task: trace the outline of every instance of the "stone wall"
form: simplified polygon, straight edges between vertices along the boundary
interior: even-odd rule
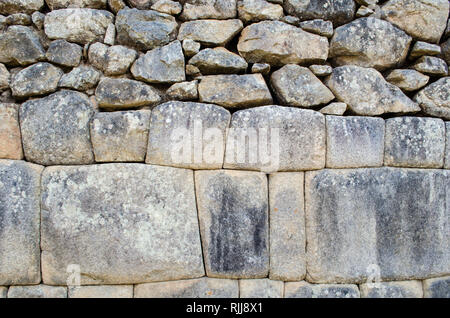
[[[0,298],[34,297],[450,297],[450,79],[448,71],[450,49],[449,0],[341,0],[329,1],[257,0],[2,0],[0,4]]]

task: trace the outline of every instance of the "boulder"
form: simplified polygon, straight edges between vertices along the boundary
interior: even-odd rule
[[[199,68],[202,74],[206,75],[211,74],[223,74],[244,73],[247,69],[248,65],[246,61],[240,56],[234,53],[233,53],[222,47],[212,49],[208,48],[201,51],[189,60],[189,64],[193,65]]]
[[[314,19],[316,20],[304,21],[299,24],[299,25],[303,30],[316,34],[330,38],[332,37],[334,32],[333,27],[333,23],[330,21],[325,21],[321,19]]]
[[[70,43],[64,40],[56,40],[51,42],[46,54],[46,59],[50,62],[64,66],[70,67],[74,67],[80,64],[82,56],[82,47],[74,43]]]
[[[340,102],[333,102],[335,103],[331,103],[321,109],[320,108],[320,113],[328,115],[330,115],[343,116],[347,109],[347,104]]]
[[[178,40],[182,41],[186,39],[197,41],[206,46],[224,46],[236,36],[243,29],[243,24],[241,20],[235,19],[230,20],[199,20],[182,23],[179,30]]]
[[[166,92],[169,98],[171,99],[184,101],[187,100],[194,100],[198,99],[198,80],[193,80],[195,81],[177,83],[173,84]]]
[[[180,14],[182,10],[182,6],[183,5],[178,2],[169,0],[157,0],[151,7],[151,9],[159,12],[172,15],[176,15]]]
[[[95,43],[89,47],[88,55],[89,57],[89,62],[98,69],[103,71],[105,75],[109,76],[114,75],[120,75],[124,74],[128,71],[130,67],[137,57],[137,53],[135,50],[119,45],[109,47],[101,43]]]
[[[35,11],[39,11],[44,5],[44,0],[2,0],[0,3],[0,14],[4,15],[8,15],[18,13],[23,13],[30,14]]]
[[[279,20],[283,15],[283,7],[280,5],[271,3],[265,0],[239,0],[238,3],[238,14],[240,19],[246,23],[251,22],[256,22],[266,20]]]
[[[25,66],[45,59],[45,51],[40,41],[38,36],[31,28],[24,26],[11,26],[4,32],[0,33],[0,62],[2,63],[14,65],[20,65]]]
[[[438,55],[441,53],[441,49],[439,45],[427,43],[428,42],[417,41],[411,50],[410,55],[411,58],[415,58],[420,57],[426,55],[430,56],[431,55]]]
[[[68,7],[73,8],[86,8],[101,9],[105,9],[107,4],[107,0],[45,0],[46,3],[50,9],[50,10],[54,10],[68,8]]]
[[[183,20],[213,19],[228,19],[235,18],[237,13],[236,4],[237,0],[182,0],[183,6],[183,11],[180,17]]]
[[[413,66],[413,68],[419,72],[431,75],[440,76],[447,76],[448,74],[448,67],[445,61],[437,57],[429,56],[421,56],[423,57],[419,58]]]
[[[387,81],[403,90],[408,92],[417,90],[423,87],[427,84],[429,80],[429,76],[427,76],[417,71],[409,69],[395,69],[389,73],[389,74],[386,78]]]
[[[98,70],[93,67],[89,65],[80,65],[79,67],[73,68],[70,72],[63,75],[58,83],[58,87],[72,89],[80,91],[85,91],[93,88],[97,85],[100,80],[102,74]]]
[[[450,120],[450,77],[444,77],[422,89],[419,93],[415,95],[414,99],[419,105],[423,112],[431,116],[441,117],[445,119]]]

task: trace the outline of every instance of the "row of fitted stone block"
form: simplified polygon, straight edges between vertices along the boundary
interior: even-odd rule
[[[237,111],[231,115],[229,111],[217,105],[185,102],[168,102],[149,110],[106,113],[98,113],[89,99],[83,94],[70,91],[62,91],[44,98],[29,101],[21,105],[9,104],[0,104],[0,115],[4,123],[0,128],[0,158],[13,159],[22,159],[43,165],[57,165],[88,164],[96,162],[139,162],[192,169],[226,169],[274,171],[300,171],[327,168],[350,168],[388,166],[430,168],[450,167],[449,149],[450,137],[450,125],[440,119],[421,117],[402,117],[390,118],[325,116],[316,111],[280,106],[266,106]]]
[[[133,163],[44,167],[20,161],[0,160],[1,223],[0,250],[0,285],[46,284],[51,285],[65,285],[70,274],[69,268],[75,264],[79,270],[81,284],[132,284],[203,277],[245,279],[269,277],[274,280],[291,281],[307,280],[313,283],[363,283],[375,272],[381,281],[423,279],[450,274],[449,225],[450,176],[447,170],[390,168],[330,169],[308,172],[282,172],[269,175],[259,172],[231,170],[191,170]]]
[[[311,284],[305,281],[285,283],[267,279],[249,279],[239,280],[208,278],[201,278],[176,281],[151,283],[132,285],[113,285],[69,286],[71,287],[42,285],[20,286],[0,287],[0,298],[126,298],[250,298],[380,298],[450,298],[450,276],[421,280],[382,282],[369,282],[358,285],[352,284]]]

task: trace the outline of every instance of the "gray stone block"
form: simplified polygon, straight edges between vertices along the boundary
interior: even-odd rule
[[[0,286],[0,298],[6,298],[8,289],[7,287]]]
[[[195,200],[193,177],[193,171],[140,164],[106,164],[100,165],[65,167],[50,167],[44,171],[42,183],[42,233],[41,237],[43,282],[47,284],[58,285],[66,285],[68,279],[76,279],[76,273],[79,269],[81,285],[118,284],[126,284],[202,277],[204,273]]]
[[[269,241],[267,187],[267,178],[265,174],[256,172],[221,170],[213,171],[196,171],[195,176],[197,200],[203,249],[206,270],[208,277],[229,278],[258,278],[267,277],[269,270]]]
[[[422,282],[415,280],[410,281],[384,282],[366,283],[360,285],[361,298],[422,298],[423,296]]]
[[[444,169],[450,169],[450,122],[445,122],[446,134],[446,139],[444,164]]]
[[[446,277],[441,277],[424,280],[423,283],[424,297],[427,298],[450,298],[450,276],[444,276]]]
[[[33,286],[11,286],[8,291],[8,298],[67,298],[67,287],[61,287],[42,285],[35,285]]]
[[[69,287],[68,292],[68,297],[71,298],[133,298],[133,285],[104,285],[100,286],[83,286]]]
[[[307,282],[304,281],[300,282],[291,282],[285,283],[285,297],[288,298],[360,298],[360,293],[357,285],[345,284],[310,284]]]
[[[240,294],[240,298],[283,298],[284,288],[284,284],[282,281],[278,281],[266,279],[245,279],[239,281]]]

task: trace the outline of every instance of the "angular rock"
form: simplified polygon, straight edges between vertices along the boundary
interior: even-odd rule
[[[201,47],[200,43],[197,42],[190,39],[186,39],[182,41],[182,45],[184,53],[186,57],[191,57],[199,53]]]
[[[330,38],[333,36],[333,23],[330,21],[325,21],[321,19],[314,19],[316,20],[304,21],[299,24],[299,25],[303,30],[316,34]]]
[[[142,10],[146,10],[151,8],[150,7],[158,0],[126,0],[128,4],[132,7]]]
[[[224,155],[226,129],[228,128],[231,116],[229,112],[223,108],[215,105],[187,102],[168,102],[158,106],[152,110],[146,163],[159,165],[163,165],[193,169],[218,169],[222,168]]]
[[[22,13],[15,13],[17,14],[13,14],[6,17],[5,22],[8,25],[22,25],[27,26],[32,24],[32,22],[31,18],[28,14]]]
[[[292,171],[322,169],[325,165],[326,136],[325,127],[325,116],[316,111],[280,106],[266,106],[234,112],[232,118],[230,127],[234,129],[228,133],[224,168],[251,170],[262,170],[267,172],[284,171]],[[249,135],[249,144],[247,148],[244,138]]]
[[[107,0],[45,0],[48,6],[51,10],[62,9],[70,7],[71,8],[85,8],[102,9],[106,8]]]
[[[172,85],[166,92],[170,99],[185,101],[188,100],[194,100],[198,99],[198,80],[193,80],[195,81],[177,83]]]
[[[366,283],[360,285],[361,298],[422,298],[423,296],[422,282],[414,280],[412,281],[384,282]]]
[[[21,160],[23,156],[21,137],[18,112],[19,110],[19,105],[13,104],[0,103],[0,158],[5,159],[10,159]]]
[[[328,169],[315,172],[307,172],[305,178],[306,225],[308,236],[307,261],[307,281],[318,283],[363,283],[375,275],[381,281],[419,279],[447,273],[450,256],[447,243],[449,235],[448,212],[445,207],[446,195],[447,173],[441,170],[423,169],[374,168],[376,169]]]
[[[273,65],[296,64],[301,63],[324,62],[328,56],[328,39],[324,37],[304,31],[300,28],[278,21],[262,21],[264,22],[255,23],[248,26],[242,31],[238,44],[238,51],[249,63],[267,63]]]
[[[199,98],[200,102],[211,103],[217,104],[226,107],[233,108],[257,106],[270,104],[273,102],[271,94],[263,77],[261,74],[247,74],[245,75],[212,75],[202,77],[198,88],[199,92]]]
[[[201,76],[200,70],[195,66],[193,65],[188,65],[190,64],[186,65],[186,69],[185,71],[187,76],[189,76],[193,78],[196,78]]]
[[[260,73],[263,75],[268,75],[270,72],[271,68],[270,64],[262,63],[256,63],[252,65],[251,72],[254,73]]]
[[[149,50],[167,44],[176,38],[177,24],[173,16],[151,10],[142,10],[125,8],[119,11],[116,17],[117,40],[119,44],[135,47],[140,50]]]
[[[43,167],[22,161],[10,160],[0,160],[0,253],[2,256],[0,259],[0,285],[9,285],[38,284],[41,278],[40,271],[40,249],[39,245],[40,231],[40,177]]]
[[[239,294],[239,280],[209,278],[203,277],[205,278],[168,282],[162,282],[142,284],[135,285],[135,298],[238,298]]]
[[[445,60],[448,65],[450,65],[450,39],[445,42],[441,44],[441,52],[442,50],[441,58]]]
[[[165,46],[160,47],[147,52],[145,55],[136,60],[136,61],[131,68],[131,72],[136,79],[152,83],[172,83],[185,81],[185,61],[180,41],[175,41]]]
[[[279,100],[282,105],[302,107],[310,107],[328,103],[335,98],[332,92],[307,68],[292,64],[289,64],[284,66],[280,69],[272,73],[271,78],[271,85],[275,92]]]
[[[305,225],[304,202],[304,174],[296,172],[290,173],[283,172],[269,175],[269,179],[270,229],[270,268],[269,279],[285,281],[298,281],[304,279],[306,272],[306,240]]]
[[[133,285],[104,285],[102,286],[83,286],[69,287],[68,292],[68,297],[71,298],[133,298]]]
[[[2,0],[0,4],[0,14],[8,15],[18,13],[23,13],[30,14],[35,11],[39,11],[44,5],[44,0]]]
[[[357,285],[343,284],[324,284],[316,285],[304,281],[300,282],[289,282],[285,284],[285,297],[288,298],[360,298],[360,293]]]
[[[213,19],[228,19],[235,18],[237,13],[236,4],[236,0],[183,0],[183,11],[180,17],[183,20]]]
[[[427,84],[429,80],[429,76],[423,74],[414,70],[408,69],[396,69],[389,73],[389,75],[385,78],[388,82],[398,87],[404,91],[414,91],[419,89],[423,87]]]
[[[388,22],[370,17],[368,18],[361,18],[336,29],[330,43],[330,56],[337,65],[343,65],[350,64],[365,67],[372,67],[379,70],[390,68],[403,63],[406,59],[411,42],[411,37],[401,30],[395,27]]]
[[[99,107],[111,109],[121,109],[132,108],[140,106],[150,106],[158,103],[161,99],[156,90],[152,87],[141,82],[124,78],[103,78],[98,85],[95,92],[96,97]]]
[[[284,284],[282,281],[278,281],[266,279],[243,279],[239,281],[240,298],[283,298],[284,290]]]
[[[115,26],[113,23],[110,23],[107,28],[105,34],[103,41],[103,43],[110,45],[114,45],[116,33]]]
[[[45,14],[42,13],[38,11],[35,11],[31,16],[32,21],[34,26],[39,30],[42,30],[44,27]]]
[[[168,0],[158,0],[152,5],[151,9],[159,12],[168,14],[172,15],[176,15],[180,14],[182,10],[182,6],[179,2]]]
[[[414,99],[419,105],[423,112],[431,116],[441,117],[448,120],[450,119],[450,77],[444,77],[422,89],[414,98]]]
[[[125,74],[129,69],[132,64],[137,58],[137,53],[135,50],[119,45],[109,47],[101,43],[95,43],[89,47],[89,61],[92,65],[101,70],[108,76]]]
[[[224,46],[242,30],[243,24],[241,20],[235,19],[230,20],[201,20],[186,22],[181,24],[178,35],[178,40],[182,41],[186,39],[190,39],[199,42],[204,45],[209,46]]]
[[[266,20],[279,20],[283,15],[283,9],[281,5],[277,4],[273,4],[265,0],[239,0],[238,3],[238,14],[240,19],[245,22],[256,22]]]
[[[371,8],[364,6],[360,6],[362,7],[359,7],[356,13],[356,17],[359,18],[363,17],[367,17],[375,13],[375,11]],[[379,8],[378,6],[377,8]]]
[[[293,25],[298,27],[300,23],[300,19],[299,18],[295,16],[287,15],[288,16],[284,16],[279,20],[285,23]]]
[[[5,66],[5,65],[0,63],[0,90],[1,90],[9,88],[10,76],[10,74],[8,70]]]
[[[443,277],[435,278],[424,280],[423,283],[424,297],[427,298],[450,298],[450,276],[447,276]]]
[[[6,31],[0,34],[0,62],[3,63],[15,65],[28,65],[45,59],[45,52],[36,33],[33,32],[31,28],[24,26],[10,26]]]
[[[374,69],[350,65],[334,68],[331,76],[326,80],[326,84],[334,94],[339,101],[345,102],[354,113],[358,115],[380,115],[386,113],[407,113],[416,112],[420,110],[419,106],[411,100],[397,87],[387,82],[381,74]]]
[[[448,0],[435,0],[431,1],[417,0],[390,0],[382,6],[380,14],[381,13],[382,18],[390,22],[408,33],[415,38],[424,41],[437,43],[446,29],[447,20],[449,15],[449,4]]]
[[[144,162],[148,141],[148,137],[150,118],[150,110],[142,110],[140,111],[112,112],[102,112],[95,115],[91,123],[91,136],[94,154],[96,162]]]
[[[42,95],[56,91],[60,79],[64,73],[60,68],[56,67],[49,63],[41,62],[28,67],[15,74],[12,78],[10,86],[13,96],[20,97],[27,97],[31,96]]]
[[[8,291],[8,298],[67,298],[67,287],[60,287],[44,285],[40,285],[28,286],[11,286]]]
[[[340,25],[348,22],[353,19],[356,8],[356,6],[353,0],[336,0],[332,1],[324,0],[307,1],[287,0],[284,3],[284,8],[288,14],[295,15],[303,21],[304,20],[320,19],[332,21],[334,25]]]
[[[441,49],[439,45],[427,43],[428,42],[417,41],[414,45],[411,51],[410,56],[410,57],[414,58],[426,55],[438,55],[441,53]]]
[[[108,0],[108,6],[111,11],[115,14],[119,13],[118,12],[126,7],[124,0]]]
[[[49,284],[65,284],[68,274],[65,269],[71,264],[78,264],[81,272],[80,281],[82,285],[117,284],[127,284],[193,278],[204,276],[204,272],[194,191],[193,172],[188,170],[140,164],[108,164],[99,165],[46,168],[42,178],[42,233],[41,237],[43,282]]]
[[[315,75],[320,77],[325,76],[331,75],[333,70],[331,66],[327,65],[310,65],[309,68],[313,73]]]
[[[5,298],[7,297],[7,293],[8,289],[9,288],[1,286],[0,289],[0,298]]]
[[[46,54],[47,60],[50,62],[65,66],[72,67],[79,65],[80,61],[82,57],[82,47],[76,44],[68,42],[64,40],[58,40],[51,42]]]
[[[424,56],[419,59],[416,62],[413,66],[415,70],[427,74],[441,76],[447,76],[448,74],[448,67],[445,61],[439,58],[430,56]]]
[[[361,117],[355,116],[350,117],[334,116],[326,116],[327,138],[327,159],[326,164],[327,168],[346,168],[375,167],[382,166],[383,164],[385,133],[385,124],[382,118]]]
[[[399,117],[386,119],[386,136],[384,160],[385,165],[401,167],[434,168],[442,168],[444,163],[445,143],[445,125],[443,121],[437,118],[415,117]]]
[[[61,78],[58,84],[58,87],[67,88],[81,91],[85,91],[89,89],[94,88],[98,83],[102,74],[97,70],[93,67],[89,65],[81,65],[73,69],[68,73],[64,74]]]
[[[320,113],[328,115],[332,115],[341,116],[346,112],[347,108],[347,104],[340,102],[333,102],[335,103],[331,103],[321,109],[320,108]]]
[[[30,100],[21,105],[19,114],[23,146],[26,160],[44,165],[88,164],[93,162],[93,156],[89,130],[89,123],[94,113],[94,107],[86,95],[77,92],[64,90],[40,99]]]
[[[197,200],[204,259],[207,277],[230,278],[263,278],[267,276],[269,271],[269,241],[267,187],[267,178],[265,174],[257,172],[222,170],[214,171],[195,171],[195,177]]]
[[[114,15],[108,11],[85,8],[80,9],[64,9],[52,11],[46,15],[44,25],[45,33],[49,39],[64,39],[70,42],[85,44],[97,41],[103,41],[108,25],[114,21]]]
[[[208,48],[201,51],[189,60],[189,64],[193,65],[199,68],[202,74],[206,75],[211,74],[222,74],[245,73],[248,66],[247,62],[240,56],[234,53],[233,53],[222,47],[212,49]]]

